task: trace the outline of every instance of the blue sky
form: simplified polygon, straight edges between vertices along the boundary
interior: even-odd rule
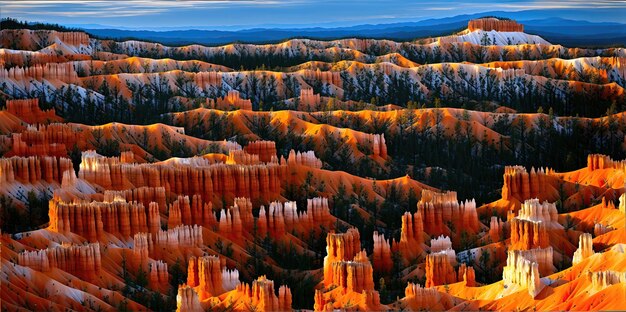
[[[220,0],[207,1],[187,0],[89,0],[85,1],[69,0],[0,0],[1,16],[17,18],[23,20],[49,22],[67,25],[99,24],[119,27],[140,28],[186,27],[221,28],[228,26],[235,28],[247,28],[259,26],[289,27],[298,26],[321,26],[328,27],[354,25],[370,23],[386,23],[414,21],[499,10],[504,11],[541,10],[550,16],[599,22],[603,21],[626,22],[626,1],[618,0],[527,1],[513,0],[479,0],[475,1],[441,0],[437,1],[383,0],[356,1],[352,0]]]

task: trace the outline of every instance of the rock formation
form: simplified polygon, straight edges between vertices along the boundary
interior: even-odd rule
[[[167,231],[160,231],[155,235],[154,246],[160,249],[165,250],[182,247],[182,248],[203,247],[202,227],[196,225],[192,226],[186,225],[184,226],[179,226],[172,229],[168,229]]]
[[[12,147],[11,151],[12,155],[21,156],[51,156],[62,157],[67,156],[67,147],[63,144],[52,143],[30,144],[22,140],[22,133],[12,133]]]
[[[375,156],[379,156],[384,159],[388,158],[387,157],[387,148],[385,140],[384,134],[373,134],[372,137],[372,143],[373,153]]]
[[[149,265],[148,275],[149,287],[152,289],[162,292],[166,292],[169,287],[169,282],[168,267],[166,262],[160,261],[151,261]]]
[[[62,157],[67,156],[67,149],[78,143],[79,134],[74,131],[68,124],[53,123],[47,124],[28,125],[26,129],[20,133],[13,133],[11,139],[12,141],[10,155],[15,156],[53,156]],[[16,115],[23,120],[32,123],[36,122],[40,123],[59,119],[54,114],[54,109],[45,112],[39,111],[39,107],[36,103],[28,104],[37,100],[15,100],[6,102],[12,102],[12,114],[27,114],[25,115]],[[21,105],[14,104],[21,101],[25,103]]]
[[[262,205],[259,212],[259,217],[257,221],[258,233],[263,237],[268,234],[272,237],[278,239],[282,239],[285,233],[292,233],[302,237],[307,237],[312,233],[320,231],[320,226],[330,230],[332,223],[332,218],[328,206],[328,200],[324,198],[319,197],[307,200],[307,212],[298,212],[296,202],[288,202],[282,203],[277,201],[270,204],[267,210]],[[252,216],[251,211],[248,215]]]
[[[594,226],[594,236],[599,236],[615,230],[616,229],[611,226],[607,226],[600,223],[596,223]]]
[[[416,258],[423,253],[424,237],[423,239],[424,227],[421,214],[419,213],[412,214],[406,211],[402,217],[402,224],[400,240],[397,244],[399,251],[406,263]]]
[[[54,200],[50,201],[49,215],[50,221],[49,230],[61,233],[67,233],[72,232],[80,235],[92,242],[96,241],[106,232],[117,235],[122,238],[130,238],[135,234],[141,232],[149,232],[148,225],[150,223],[152,232],[160,223],[160,216],[154,206],[147,213],[143,204],[135,202],[127,202],[120,198],[118,198],[111,202],[77,202],[67,203]]]
[[[202,311],[204,310],[201,305],[199,300],[198,295],[195,290],[191,287],[187,285],[183,284],[184,285],[179,286],[178,291],[177,298],[177,310],[175,311],[182,312],[189,312]]]
[[[468,266],[466,263],[462,263],[459,267],[457,280],[459,281],[463,281],[464,282],[466,287],[472,287],[476,286],[475,276],[475,272],[473,267],[472,266]]]
[[[296,152],[293,150],[291,150],[288,157],[286,161],[281,156],[281,165],[289,165],[287,166],[301,165],[319,169],[321,169],[323,165],[321,160],[316,157],[314,151],[300,152]]]
[[[544,192],[546,185],[546,176],[549,170],[541,168],[537,171],[533,168],[531,168],[530,175],[524,167],[518,166],[505,166],[504,180],[504,184],[502,188],[502,199],[507,200],[511,200],[514,198],[523,203],[527,199],[540,197],[542,192]]]
[[[385,273],[390,272],[393,267],[393,264],[391,254],[391,249],[390,245],[389,240],[385,238],[383,234],[379,235],[377,231],[373,231],[373,240],[374,244],[372,258],[373,266],[375,271]]]
[[[43,182],[50,183],[55,182],[60,184],[62,181],[63,173],[67,170],[73,170],[72,162],[69,158],[46,157],[33,156],[29,157],[22,157],[0,158],[0,185],[7,183],[12,183],[16,181],[25,184],[35,184],[39,182]]]
[[[244,147],[244,151],[249,154],[253,154],[259,156],[260,161],[268,163],[274,158],[277,157],[277,151],[276,146],[274,141],[255,141],[250,143]]]
[[[525,258],[523,253],[517,250],[509,250],[508,252],[507,263],[503,270],[503,281],[505,286],[513,284],[517,285],[520,287],[527,288],[530,296],[534,298],[542,290],[545,285],[540,281],[539,266],[537,263]]]
[[[252,282],[252,286],[246,283],[239,284],[236,288],[236,293],[241,295],[241,302],[237,303],[237,310],[272,311],[286,311],[291,310],[292,297],[290,288],[286,286],[280,286],[278,292],[278,297],[274,291],[274,284],[272,280],[268,280],[265,276],[262,276]]]
[[[418,284],[408,283],[405,289],[405,297],[401,300],[406,306],[406,308],[414,311],[431,310],[443,310],[448,309],[451,307],[438,290],[434,288],[425,288]]]
[[[441,251],[449,249],[452,249],[452,243],[449,237],[441,235],[441,236],[431,239],[431,253],[435,253]]]
[[[626,170],[626,160],[617,161],[608,156],[600,154],[591,154],[587,156],[587,169],[590,171],[605,169],[615,169]]]
[[[322,103],[320,94],[314,94],[313,88],[307,87],[302,87],[300,90],[300,94],[298,99],[299,101],[297,109],[303,111],[312,111],[318,109]]]
[[[119,190],[145,186],[156,187],[165,187],[166,194],[171,193],[178,195],[201,195],[204,201],[216,203],[221,203],[223,199],[230,201],[237,197],[248,197],[255,201],[268,201],[279,197],[285,167],[274,163],[259,165],[239,165],[211,164],[207,159],[196,157],[170,164],[121,164],[119,158],[106,158],[91,152],[84,152],[79,174],[81,178],[106,188]]]
[[[533,221],[540,221],[546,223],[550,229],[555,228],[563,228],[558,222],[558,212],[555,203],[549,203],[545,201],[541,204],[538,199],[528,199],[522,204],[520,209],[518,212],[518,218]]]
[[[229,96],[225,99],[219,99],[217,100],[207,99],[205,105],[209,108],[215,108],[217,109],[222,108],[226,110],[241,108],[245,109],[246,108],[251,107],[251,102],[249,105],[247,100],[240,99],[238,91],[233,90],[231,91],[237,92]],[[208,90],[214,87],[221,86],[223,82],[221,73],[212,71],[207,72],[202,72],[194,73],[193,78],[196,85],[200,88],[204,90]],[[220,100],[220,104],[215,103]]]
[[[522,219],[516,217],[510,221],[511,229],[511,236],[510,249],[517,250],[527,250],[535,248],[547,248],[550,244],[550,240],[549,240],[547,224],[540,221],[533,221]]]
[[[0,79],[6,80],[11,79],[16,81],[27,80],[35,80],[39,81],[48,80],[59,80],[68,83],[79,83],[79,79],[77,74],[73,67],[72,63],[47,63],[42,65],[38,64],[28,67],[15,67],[8,69],[4,68],[0,69]]]
[[[501,240],[504,223],[496,216],[492,216],[490,220],[489,236],[492,242],[498,242]]]
[[[152,234],[148,233],[138,233],[133,236],[132,260],[133,264],[137,267],[141,267],[144,271],[144,272],[148,272],[149,268],[148,269],[150,259],[149,258],[150,254],[154,251],[154,248],[152,238]]]
[[[557,270],[553,264],[553,247],[542,248],[544,249],[539,248],[527,250],[515,250],[516,254],[534,263],[537,263],[539,272],[541,276],[545,276],[553,274]]]
[[[444,234],[449,235],[450,231],[447,227],[447,223],[452,222],[458,231],[466,231],[468,234],[477,233],[480,227],[476,210],[476,205],[475,200],[461,202],[457,202],[457,196],[456,192],[450,192],[440,193],[424,189],[422,192],[422,196],[418,204],[418,211],[422,216],[424,224],[424,230],[431,235],[440,235]]]
[[[145,207],[149,206],[152,202],[156,203],[158,208],[160,212],[164,213],[167,207],[166,202],[166,193],[164,187],[140,187],[120,191],[106,190],[104,192],[104,202],[112,202],[116,198],[122,198],[128,202],[136,201],[142,203]]]
[[[229,270],[225,268],[220,259],[216,256],[206,256],[198,258],[194,257],[189,258],[187,285],[195,288],[201,301],[211,297],[215,297],[234,289],[239,285],[239,274],[237,270]]]
[[[243,226],[240,215],[239,208],[234,206],[227,209],[222,209],[220,212],[218,222],[218,229],[220,233],[227,237],[232,238],[237,238],[241,236],[243,230]]]
[[[425,268],[426,282],[425,287],[429,288],[434,286],[448,284],[457,283],[457,274],[454,269],[450,261],[450,257],[446,251],[440,251],[442,252],[432,253],[427,255]]]
[[[229,90],[226,97],[217,98],[216,100],[207,98],[205,105],[208,108],[212,108],[222,110],[234,110],[238,109],[247,110],[252,110],[252,104],[250,100],[241,98],[238,90]],[[222,78],[219,73],[209,72],[204,72],[202,73],[197,73],[195,78],[196,84],[202,87],[206,85],[211,86],[221,85]]]
[[[626,283],[626,272],[606,271],[597,271],[593,272],[588,272],[587,275],[588,279],[592,282],[592,289],[595,291],[599,291],[608,287],[608,286],[620,283]]]
[[[363,251],[356,254],[354,258],[350,261],[337,261],[332,263],[331,268],[332,274],[330,280],[324,280],[324,284],[333,285],[344,288],[344,293],[349,292],[355,292],[360,293],[365,290],[370,291],[374,289],[373,274],[373,269],[364,251]]]
[[[481,18],[479,19],[470,20],[468,24],[468,30],[472,32],[478,30],[491,31],[493,30],[501,32],[524,32],[524,26],[512,20],[503,20],[496,18]]]
[[[242,150],[230,150],[225,163],[231,165],[237,164],[246,165],[255,165],[262,164],[258,154],[250,154]]]
[[[24,266],[40,271],[47,272],[54,268],[60,269],[76,276],[80,278],[92,281],[99,277],[102,268],[100,248],[99,242],[94,244],[82,245],[64,244],[59,246],[41,250],[28,251],[18,254],[18,264]]]
[[[591,256],[595,253],[593,249],[593,239],[591,234],[587,233],[582,233],[579,238],[579,247],[575,252],[573,256],[572,263],[575,265],[581,262],[585,259]]]
[[[332,263],[340,261],[351,261],[361,249],[360,242],[360,235],[357,229],[351,228],[345,233],[328,233],[326,240],[327,244],[326,250],[328,255],[324,259],[324,282],[325,288],[332,284],[333,278]]]
[[[69,32],[51,31],[50,36],[51,40],[56,41],[60,41],[68,45],[76,46],[83,45],[88,45],[90,37],[87,33],[83,32]]]

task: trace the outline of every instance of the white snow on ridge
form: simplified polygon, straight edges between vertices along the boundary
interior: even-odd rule
[[[527,44],[541,44],[550,45],[549,42],[539,36],[527,34],[523,32],[500,32],[494,30],[490,31],[477,30],[472,32],[468,32],[464,34],[442,37],[439,39],[446,42],[467,42],[478,45],[496,45],[501,46]]]

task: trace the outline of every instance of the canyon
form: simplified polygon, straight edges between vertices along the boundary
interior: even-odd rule
[[[294,39],[261,45],[239,43],[210,47],[198,45],[172,46],[135,40],[117,41],[93,37],[86,32],[45,29],[0,29],[0,245],[2,310],[280,311],[495,310],[626,310],[626,159],[626,68],[625,48],[580,48],[563,46],[523,31],[525,26],[512,20],[489,17],[469,21],[466,29],[447,36],[403,41],[352,38],[333,40]]]

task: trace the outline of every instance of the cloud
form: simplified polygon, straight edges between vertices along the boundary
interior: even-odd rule
[[[550,10],[554,13],[558,10],[577,10],[578,13],[567,15],[567,17],[580,17],[597,21],[609,18],[615,21],[622,21],[626,11],[626,1],[594,0],[549,1],[543,0],[356,0],[156,0],[0,0],[3,15],[30,21],[40,21],[64,24],[100,24],[116,26],[147,27],[210,26],[218,28],[227,25],[239,26],[270,25],[338,25],[342,26],[369,23],[412,21],[427,18],[436,18],[492,11]]]

